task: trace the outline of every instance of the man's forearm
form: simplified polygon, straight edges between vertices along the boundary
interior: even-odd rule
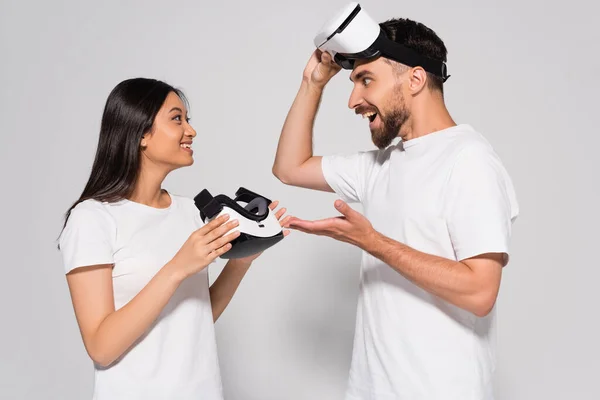
[[[304,80],[291,107],[286,119],[280,136],[273,168],[273,173],[284,181],[286,173],[301,165],[313,156],[313,144],[312,139],[314,122],[322,96],[322,89]]]
[[[216,321],[223,312],[231,300],[239,285],[252,263],[247,263],[236,260],[229,260],[218,277],[210,287],[210,294],[213,316],[213,320]]]
[[[467,310],[479,315],[487,313],[482,305],[488,302],[488,292],[471,268],[464,263],[421,252],[376,232],[362,243],[363,249],[384,262],[418,286],[456,306]]]

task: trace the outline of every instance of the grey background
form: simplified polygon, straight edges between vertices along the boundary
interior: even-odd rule
[[[204,188],[231,195],[240,184],[282,201],[291,214],[311,219],[334,215],[334,195],[283,186],[270,173],[280,128],[299,86],[302,71],[312,50],[312,37],[326,17],[346,2],[257,0],[213,3],[194,1],[162,2],[1,1],[0,11],[0,125],[2,240],[0,359],[0,399],[90,399],[93,372],[79,336],[55,241],[61,227],[63,213],[82,191],[93,160],[102,108],[110,90],[123,79],[140,76],[160,78],[183,89],[191,101],[192,122],[198,132],[194,166],[172,173],[164,187],[191,197]],[[597,53],[599,34],[591,1],[463,1],[361,2],[376,20],[404,16],[426,23],[442,37],[449,50],[450,79],[446,86],[447,105],[457,121],[470,123],[490,139],[514,180],[521,208],[512,243],[512,262],[505,272],[498,303],[499,331],[498,400],[598,399],[599,347],[597,230],[599,219],[597,105],[600,59]],[[350,361],[358,288],[359,250],[348,245],[295,232],[289,238],[263,255],[252,268],[216,328],[226,399],[270,400],[342,399]],[[315,129],[315,153],[324,154],[373,148],[366,123],[346,108],[351,86],[344,71],[327,88]],[[213,280],[224,262],[210,271]]]

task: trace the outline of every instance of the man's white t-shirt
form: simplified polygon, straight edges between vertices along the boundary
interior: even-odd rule
[[[94,364],[95,370],[94,400],[148,400],[152,399],[205,400],[222,400],[223,396],[209,292],[208,272],[207,268],[183,281],[157,319],[148,330],[121,358],[106,368]],[[204,225],[192,199],[170,194],[172,204],[167,208],[159,209],[126,200],[113,203],[102,203],[95,200],[86,200],[75,207],[60,238],[60,245],[66,272],[82,266],[101,264],[114,264],[112,275],[115,310],[120,309],[138,294],[161,268],[170,261],[192,232]]]
[[[511,179],[487,140],[469,125],[459,125],[378,150],[361,152],[350,156],[340,155],[325,156],[322,160],[322,170],[329,185],[346,202],[360,202],[369,221],[378,232],[419,251],[453,260],[462,260],[484,253],[495,252],[508,254],[511,225],[518,214],[518,206]],[[494,344],[495,310],[483,319],[455,306],[413,284],[388,265],[368,253],[362,252],[361,281],[353,353],[346,400],[493,400],[492,377],[495,366]]]

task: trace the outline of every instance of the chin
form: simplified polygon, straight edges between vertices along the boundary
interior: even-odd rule
[[[194,159],[192,158],[190,158],[186,160],[179,160],[169,163],[171,164],[173,169],[177,169],[190,166],[193,165],[194,161]]]
[[[371,138],[372,142],[377,148],[382,149],[386,147],[387,146],[383,146],[382,148],[382,141],[381,133],[378,131],[371,130]]]

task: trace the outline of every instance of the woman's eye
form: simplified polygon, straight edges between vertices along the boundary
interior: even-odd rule
[[[172,118],[172,119],[178,122],[181,122],[183,120],[183,116],[181,115],[177,115]],[[192,119],[188,117],[185,117],[185,119],[189,124],[189,121]]]

